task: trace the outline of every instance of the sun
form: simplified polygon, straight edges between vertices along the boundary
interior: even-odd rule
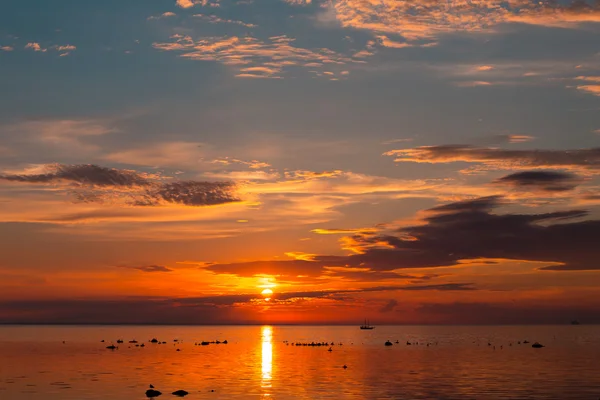
[[[273,293],[273,291],[271,289],[267,288],[265,289],[260,293],[264,296],[270,297]]]

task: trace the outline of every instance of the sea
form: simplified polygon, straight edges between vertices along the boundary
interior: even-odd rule
[[[163,394],[158,399],[178,398],[171,393],[181,389],[188,392],[186,399],[357,399],[558,399],[600,400],[600,325],[581,325],[552,326],[378,326],[371,330],[362,330],[357,326],[0,326],[0,400],[138,400],[147,399],[146,392],[151,385]],[[536,342],[543,344],[541,348],[531,347]],[[115,349],[106,349],[114,343]]]

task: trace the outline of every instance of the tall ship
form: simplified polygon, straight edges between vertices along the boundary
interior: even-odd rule
[[[364,324],[363,323],[360,327],[361,330],[370,330],[374,329],[374,326],[371,325],[367,322],[369,321],[365,319]]]

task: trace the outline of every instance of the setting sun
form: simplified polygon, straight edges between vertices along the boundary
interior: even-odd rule
[[[273,292],[271,289],[267,288],[265,289],[260,293],[264,296],[270,296],[274,293]]]

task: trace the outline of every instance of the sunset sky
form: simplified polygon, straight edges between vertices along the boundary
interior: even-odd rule
[[[600,323],[600,1],[461,0],[171,0],[33,1],[7,0],[0,15],[0,323],[360,323],[367,317],[373,324],[410,323],[568,323],[572,319]]]

